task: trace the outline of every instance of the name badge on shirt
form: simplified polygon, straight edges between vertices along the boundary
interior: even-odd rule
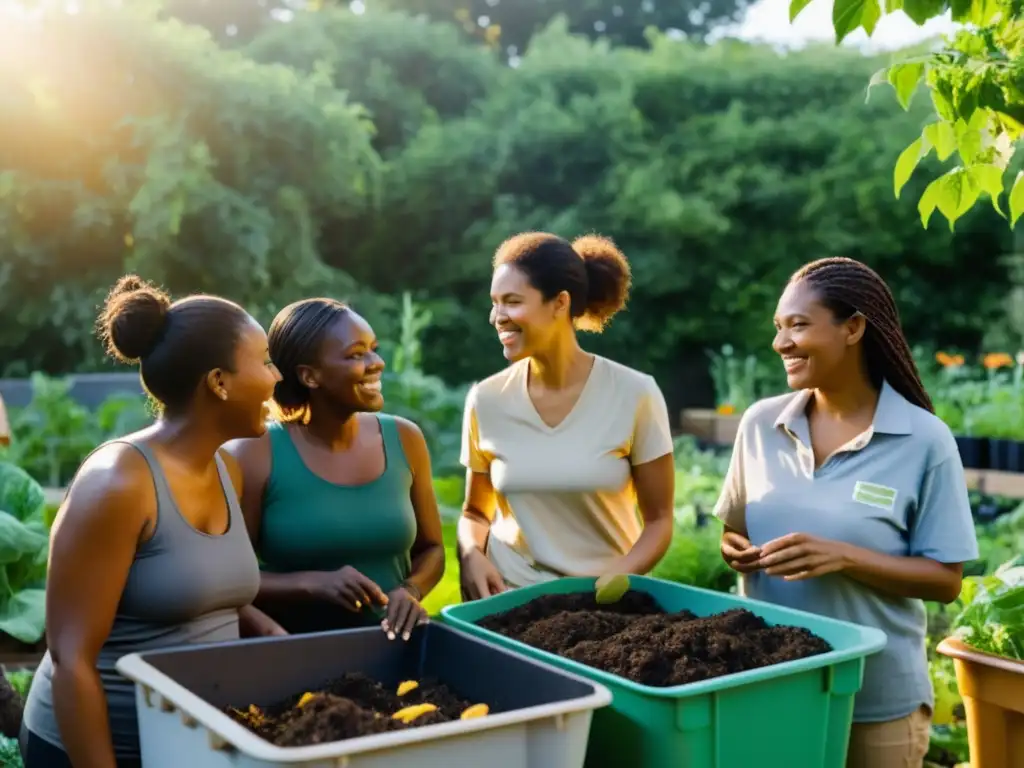
[[[893,511],[898,493],[896,489],[881,485],[862,481],[857,481],[854,488],[853,495],[854,501],[888,511]]]

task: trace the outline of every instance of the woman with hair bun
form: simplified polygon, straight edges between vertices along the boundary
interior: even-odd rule
[[[172,303],[164,292],[134,276],[125,276],[113,287],[98,318],[98,330],[112,358],[139,365],[143,386],[162,413],[152,426],[100,446],[80,466],[52,527],[47,592],[47,651],[34,677],[24,713],[20,746],[26,768],[134,768],[141,765],[134,685],[116,672],[116,659],[133,652],[192,643],[237,640],[243,621],[251,633],[272,634],[283,631],[250,605],[259,588],[259,570],[239,506],[241,472],[219,446],[231,439],[263,434],[269,401],[279,376],[268,354],[266,333],[239,305],[215,296],[192,296]]]
[[[645,574],[662,559],[671,541],[674,488],[673,446],[665,400],[652,377],[581,349],[576,330],[600,332],[626,302],[631,282],[629,263],[610,239],[592,235],[569,242],[553,234],[531,232],[518,235],[501,244],[494,258],[491,320],[510,366],[471,388],[465,408],[461,462],[467,467],[467,492],[458,532],[463,599],[471,600],[562,576],[597,576],[614,573]]]

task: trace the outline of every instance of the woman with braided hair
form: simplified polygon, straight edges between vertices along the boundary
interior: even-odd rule
[[[843,257],[810,262],[792,276],[776,308],[774,350],[782,357],[791,393],[759,401],[744,413],[716,514],[723,521],[722,556],[741,575],[744,593],[750,597],[882,629],[889,639],[883,651],[867,659],[862,688],[856,698],[848,755],[848,768],[904,768],[922,766],[928,747],[933,696],[925,650],[926,615],[923,600],[952,602],[961,590],[962,564],[979,556],[961,461],[951,431],[933,412],[902,331],[894,298],[882,278],[864,264]]]

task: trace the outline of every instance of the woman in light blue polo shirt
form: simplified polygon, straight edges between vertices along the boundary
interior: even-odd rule
[[[869,267],[848,258],[830,258],[809,263],[792,276],[777,306],[774,350],[781,355],[791,393],[759,401],[744,413],[716,514],[723,521],[722,556],[742,577],[744,593],[750,597],[882,629],[889,639],[885,650],[867,659],[863,687],[856,699],[847,768],[918,768],[927,753],[933,698],[925,650],[926,614],[923,600],[952,602],[960,593],[963,563],[979,556],[960,456],[951,432],[934,414],[904,336],[893,296],[882,279]]]

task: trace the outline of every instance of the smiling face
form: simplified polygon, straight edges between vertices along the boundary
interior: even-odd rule
[[[794,389],[826,388],[832,386],[854,371],[859,363],[860,345],[865,329],[865,321],[862,315],[856,314],[847,319],[840,319],[828,308],[820,302],[818,295],[806,281],[801,280],[788,285],[779,301],[775,316],[776,335],[772,347],[782,358],[789,386]]]
[[[240,438],[261,436],[266,430],[266,422],[270,414],[269,403],[273,396],[274,388],[281,376],[269,356],[267,336],[262,327],[251,318],[240,331],[234,357],[234,371],[215,370],[208,379],[208,385],[223,398],[225,408],[221,411],[227,422],[226,431]]]
[[[489,321],[496,329],[506,359],[513,362],[532,356],[550,346],[569,319],[570,300],[567,292],[562,292],[549,301],[545,301],[541,292],[532,286],[524,273],[510,264],[502,264],[495,269],[492,279],[491,290],[492,308]]]
[[[316,395],[329,399],[336,405],[353,412],[379,412],[384,404],[381,379],[385,365],[377,350],[377,339],[370,325],[355,312],[349,311],[339,317],[326,331],[320,347],[318,364],[314,366],[300,366],[298,372],[300,379]]]

